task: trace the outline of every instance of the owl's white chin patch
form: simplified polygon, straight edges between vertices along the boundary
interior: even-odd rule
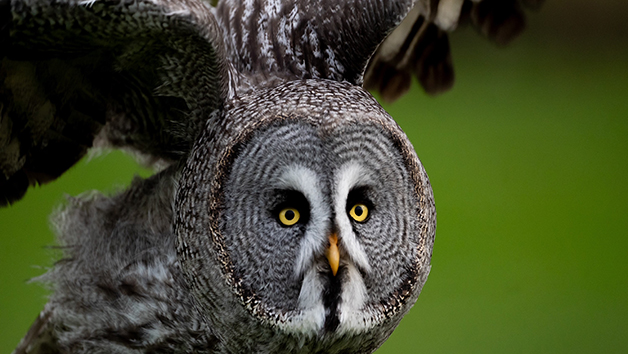
[[[373,327],[372,320],[369,320],[364,311],[367,297],[367,290],[362,277],[356,266],[349,262],[346,266],[346,273],[342,283],[341,301],[339,307],[339,326],[337,330],[340,334],[349,333],[358,333],[363,332]]]
[[[346,334],[355,334],[367,331],[375,325],[371,311],[365,308],[367,293],[361,274],[355,265],[351,263],[344,263],[341,281],[339,299],[336,310],[325,308],[325,283],[321,276],[321,270],[314,267],[308,270],[304,277],[299,298],[299,309],[292,314],[287,321],[278,325],[287,332],[298,335],[314,336],[330,330],[326,325],[330,320],[329,316],[338,316],[338,325],[331,331],[339,335]]]
[[[306,273],[304,277],[298,301],[299,313],[290,324],[291,330],[297,333],[310,333],[313,335],[317,333],[323,328],[325,320],[326,312],[323,302],[322,296],[324,289],[324,285],[321,280],[316,267],[311,267]]]
[[[288,321],[279,325],[283,330],[289,333],[300,336],[305,335],[309,337],[313,337],[319,333],[323,327],[325,319],[325,307],[321,304],[313,308],[296,312]]]

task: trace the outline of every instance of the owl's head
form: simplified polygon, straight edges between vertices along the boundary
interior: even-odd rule
[[[203,314],[212,322],[229,324],[230,333],[218,334],[229,341],[241,341],[242,347],[275,351],[283,348],[265,346],[281,344],[284,348],[318,350],[341,340],[345,345],[333,348],[376,347],[384,341],[416,300],[429,272],[435,226],[435,212],[432,191],[426,174],[408,139],[392,119],[367,92],[356,86],[328,81],[310,80],[296,84],[288,83],[232,102],[224,116],[215,118],[230,124],[210,124],[193,149],[183,173],[178,191],[176,229],[180,260],[188,282]]]

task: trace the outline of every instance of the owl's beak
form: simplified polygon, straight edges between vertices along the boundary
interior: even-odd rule
[[[331,268],[334,277],[337,273],[339,265],[339,251],[337,243],[338,243],[338,238],[336,233],[332,233],[329,238],[330,245],[326,251],[326,256]]]

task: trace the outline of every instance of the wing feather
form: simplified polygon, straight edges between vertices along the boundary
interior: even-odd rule
[[[368,89],[379,92],[384,100],[390,102],[394,101],[406,93],[410,88],[412,77],[416,77],[426,92],[435,95],[451,89],[454,82],[454,72],[447,32],[453,31],[462,23],[470,22],[485,36],[499,45],[504,45],[510,42],[520,34],[525,27],[525,18],[522,4],[529,8],[538,8],[543,0],[433,0],[428,3],[424,1],[418,2],[403,21],[379,47],[371,59],[364,80],[364,86]]]
[[[215,15],[223,31],[230,59],[240,72],[248,76],[257,85],[267,82],[273,83],[273,77],[281,80],[317,78],[345,81],[361,85],[364,71],[369,59],[379,44],[401,21],[414,4],[412,0],[399,1],[381,0],[314,0],[310,1],[296,0],[255,0],[251,1],[225,0],[219,2]]]
[[[128,148],[167,163],[178,160],[188,152],[200,127],[212,111],[221,108],[231,88],[222,39],[214,18],[209,9],[201,2],[186,0],[100,0],[88,1],[66,0],[0,0],[0,172],[0,206],[18,200],[30,185],[45,183],[56,178],[81,158],[94,145]]]
[[[463,23],[470,22],[484,35],[498,44],[506,44],[519,35],[526,25],[522,6],[537,8],[543,0],[416,0],[412,1],[350,0],[341,2],[328,0],[254,0],[250,1],[224,0],[219,2],[216,15],[223,31],[230,60],[242,74],[248,75],[253,85],[274,84],[274,80],[319,78],[350,82],[380,93],[385,101],[394,101],[408,91],[413,77],[417,78],[427,93],[436,94],[449,90],[455,81],[448,33]]]

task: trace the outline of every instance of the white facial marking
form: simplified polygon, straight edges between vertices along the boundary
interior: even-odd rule
[[[354,263],[365,271],[370,272],[371,268],[366,254],[356,238],[349,217],[346,212],[346,206],[348,194],[352,188],[361,186],[368,185],[371,180],[369,172],[359,164],[355,163],[349,163],[342,166],[339,170],[336,176],[336,183],[337,189],[334,198],[334,210],[336,214],[335,222],[339,230],[339,240],[346,253]]]
[[[345,269],[343,276],[341,299],[339,311],[339,318],[340,324],[338,329],[339,333],[358,333],[366,331],[373,326],[372,321],[368,320],[364,312],[367,299],[367,290],[358,268],[370,273],[371,269],[366,253],[353,232],[352,222],[346,211],[348,195],[353,188],[367,186],[372,183],[372,178],[368,170],[354,161],[341,166],[336,175],[336,184],[337,188],[334,195],[334,210],[336,214],[335,223],[338,228],[340,244],[343,250],[342,254],[349,259],[340,260]]]
[[[306,198],[310,205],[310,218],[306,233],[302,239],[298,256],[296,261],[294,273],[296,277],[301,276],[306,270],[312,266],[314,259],[326,242],[327,220],[329,213],[329,209],[325,204],[325,200],[322,194],[322,186],[318,177],[315,172],[301,165],[291,165],[284,170],[275,184],[276,188],[291,189],[301,192]]]
[[[289,332],[316,336],[325,324],[326,310],[323,303],[324,285],[320,275],[321,271],[315,263],[316,258],[326,244],[329,230],[329,219],[331,212],[323,195],[322,183],[314,171],[297,164],[285,168],[273,185],[277,188],[290,189],[301,192],[307,199],[310,205],[310,218],[306,232],[302,240],[294,270],[295,276],[304,276],[298,300],[299,313],[294,314],[280,327]],[[342,253],[345,259],[341,259],[341,265],[346,269],[342,275],[341,300],[338,311],[340,324],[338,328],[338,333],[359,333],[369,330],[374,324],[366,312],[367,290],[359,269],[368,272],[372,269],[364,250],[358,241],[352,227],[351,220],[346,211],[347,197],[352,188],[369,185],[372,179],[368,170],[356,163],[348,163],[340,168],[336,174],[336,189],[333,197],[333,207],[336,214],[334,222],[336,224]]]

